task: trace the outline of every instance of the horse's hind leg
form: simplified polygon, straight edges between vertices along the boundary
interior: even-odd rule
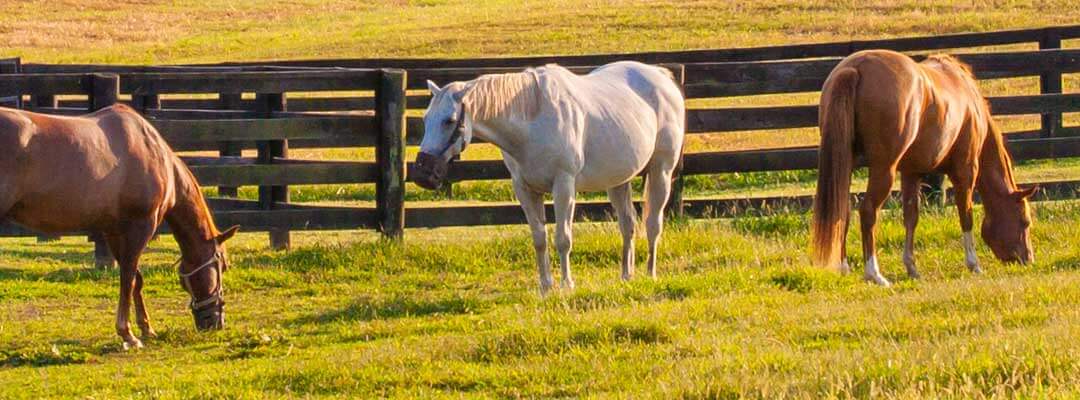
[[[904,224],[906,233],[904,248],[903,259],[909,278],[918,279],[919,275],[917,271],[914,253],[914,236],[919,217],[919,211],[921,174],[903,173],[901,176],[901,187]]]
[[[649,276],[656,279],[656,263],[658,244],[663,227],[663,211],[671,193],[672,176],[677,160],[665,160],[655,159],[649,167],[646,177],[644,217],[648,241],[649,253],[647,264]]]
[[[865,196],[860,207],[860,220],[862,235],[863,254],[865,262],[865,279],[883,286],[889,286],[890,282],[881,275],[877,259],[875,242],[877,219],[882,207],[889,196],[895,173],[891,166],[877,168],[871,167],[869,175],[869,182]]]
[[[623,241],[622,256],[622,280],[630,280],[634,272],[634,237],[636,221],[636,212],[633,206],[631,195],[631,184],[628,182],[623,184],[616,186],[608,190],[608,195],[616,214]]]

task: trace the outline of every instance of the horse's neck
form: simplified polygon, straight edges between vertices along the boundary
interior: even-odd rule
[[[193,177],[185,168],[177,166],[176,170],[175,189],[175,203],[165,217],[181,250],[183,258],[189,263],[200,263],[211,257],[216,249],[214,238],[217,233],[204,198],[198,186]]]
[[[529,138],[529,131],[528,124],[522,121],[517,121],[501,117],[478,121],[474,120],[474,134],[476,137],[493,144],[501,150],[520,160],[525,150],[525,146]]]
[[[980,154],[980,163],[977,181],[977,189],[986,204],[991,204],[1010,195],[1016,188],[1011,169],[1011,164],[1005,147],[1004,138],[992,123]]]

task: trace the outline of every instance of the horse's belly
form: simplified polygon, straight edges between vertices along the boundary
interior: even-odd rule
[[[20,200],[9,212],[8,217],[14,221],[29,228],[44,232],[60,232],[84,229],[95,227],[99,221],[109,218],[112,214],[111,210],[87,207],[87,202],[79,201],[70,201],[71,197],[31,196]]]
[[[586,160],[586,164],[575,180],[575,184],[577,192],[588,192],[603,191],[630,180],[646,167],[649,159],[598,159],[596,160]]]

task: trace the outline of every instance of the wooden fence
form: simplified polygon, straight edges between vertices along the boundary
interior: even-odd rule
[[[177,151],[217,149],[219,157],[182,157],[201,183],[210,186],[221,186],[226,195],[235,195],[235,187],[253,185],[259,186],[258,201],[213,198],[211,204],[219,225],[240,224],[247,230],[270,231],[272,245],[280,248],[289,247],[288,230],[376,228],[388,236],[399,237],[402,233],[404,214],[404,120],[405,71],[390,69],[343,69],[314,71],[125,73],[122,80],[117,74],[0,74],[0,96],[28,96],[32,99],[50,98],[49,104],[31,100],[38,111],[62,114],[77,114],[115,104],[122,93],[128,96]],[[340,184],[345,183],[376,183],[376,208],[310,206],[290,203],[287,186],[294,184]],[[329,91],[367,91],[375,93],[373,108],[326,114],[288,112],[286,93]],[[306,160],[289,158],[289,140],[304,140],[333,147],[376,147],[375,162]],[[179,94],[217,94],[218,110],[179,110],[162,108],[160,95]],[[87,109],[57,107],[56,95],[84,95]],[[245,93],[253,93],[253,109],[233,109]],[[23,235],[27,231],[12,225],[0,228],[0,234]],[[246,148],[256,148],[256,157],[243,157],[240,151]]]
[[[958,54],[959,59],[971,64],[979,79],[1040,77],[1040,94],[990,98],[995,115],[1042,114],[1040,130],[1009,133],[1011,151],[1017,160],[1080,156],[1080,126],[1062,127],[1062,113],[1080,111],[1080,94],[1062,94],[1062,74],[1080,72],[1080,49],[1061,49],[1062,40],[1080,38],[1080,27],[1074,26],[929,37],[737,49],[556,57],[493,58],[464,60],[422,59],[320,60],[181,66],[138,66],[21,64],[21,72],[37,74],[112,72],[120,74],[120,94],[132,96],[130,102],[148,115],[178,150],[216,150],[220,157],[199,157],[186,159],[204,184],[221,186],[222,195],[235,195],[235,186],[260,185],[260,202],[217,199],[212,203],[221,225],[240,223],[247,230],[270,230],[277,246],[287,246],[287,230],[314,229],[379,228],[391,235],[400,235],[402,228],[525,223],[518,205],[475,206],[416,208],[403,205],[405,163],[400,144],[417,145],[424,131],[421,118],[403,118],[404,108],[425,108],[430,96],[423,94],[404,95],[406,90],[423,91],[427,78],[442,83],[473,78],[484,73],[518,71],[524,66],[556,61],[582,73],[595,65],[621,59],[667,64],[681,79],[687,99],[715,98],[819,91],[828,73],[844,55],[870,47],[914,51],[1035,43],[1041,50]],[[687,125],[689,134],[721,134],[727,132],[814,127],[817,123],[816,105],[689,109]],[[814,169],[818,160],[815,147],[794,147],[684,154],[682,175]],[[285,185],[377,182],[378,209],[307,206],[289,203]],[[677,202],[676,211],[692,217],[730,216],[748,209],[785,207],[806,208],[812,199],[808,195],[727,199],[689,199]],[[376,147],[376,162],[319,162],[288,159],[289,147]],[[506,179],[510,177],[501,160],[457,161],[449,177],[451,181]],[[95,98],[43,101],[50,94],[29,90],[30,103],[46,105],[41,110],[63,113],[86,110]],[[605,219],[611,211],[606,202],[578,202],[576,217],[583,219]],[[290,99],[286,110],[283,92],[375,90],[353,95]],[[168,93],[220,93],[216,99],[158,97]],[[1073,192],[1073,182],[1044,183],[1052,193]],[[238,157],[241,149],[257,147],[259,156],[253,159]],[[16,82],[35,79],[32,75],[13,75],[0,82]],[[408,74],[395,70],[371,70],[390,67],[408,68]],[[239,93],[262,93],[246,98]]]

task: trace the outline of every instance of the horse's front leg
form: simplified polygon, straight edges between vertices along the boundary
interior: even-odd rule
[[[975,172],[968,174],[963,173],[962,174],[949,175],[954,187],[955,200],[962,230],[962,243],[965,254],[965,262],[970,271],[974,273],[981,273],[982,271],[978,261],[973,233],[973,198],[974,178]]]
[[[512,185],[516,196],[521,204],[531,231],[539,277],[541,295],[546,294],[553,285],[550,267],[550,258],[547,251],[546,216],[543,200],[543,194],[530,190],[520,179],[514,179]]]
[[[574,284],[570,267],[570,254],[572,246],[572,223],[574,216],[575,199],[576,191],[574,177],[568,174],[559,174],[553,184],[553,194],[555,217],[556,221],[555,240],[556,247],[559,254],[562,277],[562,286],[567,289],[574,289]]]
[[[156,228],[152,222],[134,223],[121,233],[107,235],[106,240],[111,251],[116,257],[120,267],[120,293],[116,325],[117,333],[123,340],[126,349],[143,347],[142,341],[132,335],[129,321],[132,298],[135,299],[140,328],[145,336],[150,336],[154,334],[150,327],[141,293],[141,275],[138,269],[138,263],[142,252]]]

